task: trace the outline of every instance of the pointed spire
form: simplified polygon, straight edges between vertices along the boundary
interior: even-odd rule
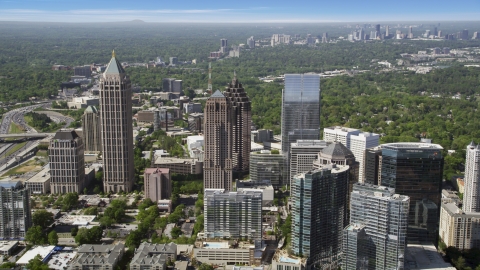
[[[468,147],[475,147],[475,144],[473,140],[472,140],[470,144],[469,143]]]
[[[114,49],[113,51],[112,49],[112,58],[115,58],[116,56]]]

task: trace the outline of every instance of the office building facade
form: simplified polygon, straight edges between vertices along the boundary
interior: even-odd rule
[[[129,192],[132,190],[134,180],[133,139],[132,106],[132,92],[130,79],[113,52],[112,57],[105,71],[100,78],[100,112],[102,139],[102,152],[103,160],[104,192],[118,192],[122,191]]]
[[[441,239],[445,244],[448,247],[452,246],[461,250],[466,250],[476,248],[480,248],[480,212],[472,212],[468,213],[459,208],[455,203],[442,203],[441,207],[439,235]]]
[[[85,110],[82,116],[82,129],[83,133],[82,136],[86,152],[98,152],[102,151],[100,116],[100,115],[96,107],[92,106],[88,106]]]
[[[231,112],[232,121],[231,125],[232,131],[232,154],[233,170],[243,172],[248,172],[249,166],[249,161],[251,146],[251,103],[241,83],[237,79],[235,74],[232,81],[228,86],[224,94],[230,101],[232,113]]]
[[[372,184],[375,185],[379,185],[379,179],[381,179],[381,163],[382,155],[381,146],[377,146],[375,147],[369,148],[365,150],[365,154],[363,167],[364,175],[364,183]]]
[[[0,213],[2,217],[0,220],[0,237],[4,239],[8,239],[12,238],[17,239],[22,239],[25,237],[27,230],[32,226],[30,206],[30,192],[28,188],[23,186],[21,182],[17,181],[2,181],[0,184],[0,200],[1,206]]]
[[[291,144],[289,162],[289,166],[285,166],[289,170],[288,181],[287,185],[291,186],[294,176],[300,173],[303,173],[313,169],[313,162],[317,159],[318,153],[327,147],[327,142],[320,140],[299,140],[296,142]]]
[[[55,194],[61,193],[61,194],[73,192],[82,193],[85,185],[84,144],[82,138],[73,130],[59,130],[50,141],[48,149],[49,155],[50,176],[51,192]]]
[[[307,258],[307,265],[316,265],[321,269],[337,269],[341,257],[342,241],[342,230],[346,226],[345,219],[347,208],[348,174],[349,167],[332,164],[326,165],[319,169],[295,175],[293,180],[291,189],[292,199],[292,251],[295,255]]]
[[[233,136],[232,135],[232,107],[229,99],[217,90],[207,101],[204,110],[204,172],[204,189],[221,189],[232,190],[232,172],[233,168],[232,155]]]
[[[265,180],[269,180],[272,185],[275,189],[280,188],[287,183],[287,175],[284,164],[284,156],[278,153],[276,154],[268,150],[263,150],[259,152],[252,152],[250,155],[250,177],[252,181],[257,182]]]
[[[261,240],[263,235],[262,230],[262,191],[248,191],[232,192],[222,189],[205,189],[204,196],[204,224],[205,236],[208,238],[227,237],[234,239]]]
[[[344,257],[342,269],[357,269],[358,266],[363,269],[403,269],[405,251],[406,247],[409,204],[410,200],[408,196],[396,194],[393,188],[384,187],[361,183],[355,183],[351,194],[350,215],[350,225],[345,228],[343,246]]]
[[[439,214],[441,199],[441,189],[443,174],[443,169],[444,159],[441,152],[443,149],[440,145],[428,143],[392,143],[381,145],[382,151],[381,185],[387,187],[394,188],[396,193],[410,197],[409,224],[407,232],[409,243],[421,243],[425,242],[437,244],[439,225]]]
[[[358,181],[360,182],[364,182],[365,176],[364,170],[365,150],[369,148],[374,147],[379,145],[379,138],[380,138],[379,134],[364,132],[350,136],[350,145],[349,149],[351,150],[354,155],[356,160],[359,164],[359,168]]]
[[[172,192],[172,187],[170,175],[170,170],[167,168],[146,168],[144,172],[144,191],[146,198],[150,198],[153,202],[157,202],[160,200],[170,199]]]
[[[480,145],[475,145],[473,141],[467,146],[466,152],[465,171],[464,183],[465,185],[465,192],[463,198],[463,211],[468,212],[480,212]]]

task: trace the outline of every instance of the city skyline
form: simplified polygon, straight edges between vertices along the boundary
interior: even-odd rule
[[[22,1],[0,1],[0,20],[5,21],[77,22],[112,22],[138,20],[150,22],[262,22],[338,22],[371,21],[418,20],[426,21],[433,20],[478,20],[480,12],[472,12],[475,6],[479,7],[478,1],[470,0],[458,0],[455,5],[446,5],[430,0],[420,2],[411,0],[403,1],[402,5],[412,8],[406,9],[391,5],[387,2],[377,0],[371,1],[359,6],[354,0],[348,0],[336,3],[332,2],[327,3],[304,1],[294,3],[287,1],[264,1],[260,3],[253,1],[232,2],[216,1],[201,2],[188,0],[167,3],[169,2],[142,1],[138,2],[120,1],[113,2],[109,1],[96,2],[88,0],[83,2],[81,8],[69,1],[59,1],[45,0],[41,1],[26,0]]]

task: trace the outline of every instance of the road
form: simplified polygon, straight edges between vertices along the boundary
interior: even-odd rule
[[[3,115],[2,123],[0,125],[0,134],[8,134],[11,122],[13,122],[20,126],[28,133],[33,132],[37,132],[36,130],[30,127],[25,123],[24,116],[25,113],[30,112],[37,108],[42,107],[46,107],[50,105],[49,103],[45,103],[43,104],[37,104],[25,107],[15,109],[8,112]]]
[[[57,112],[53,111],[37,111],[37,113],[47,115],[50,119],[56,123],[60,123],[64,122],[65,123],[64,128],[68,127],[74,120],[73,118],[69,117]]]

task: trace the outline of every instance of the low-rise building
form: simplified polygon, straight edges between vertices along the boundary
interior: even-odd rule
[[[122,258],[124,254],[125,247],[123,243],[117,243],[119,244],[105,245],[95,245],[85,244],[79,247],[78,251],[78,255],[70,265],[69,270],[110,270],[115,269],[118,263]]]
[[[201,133],[203,130],[204,114],[202,113],[192,113],[188,115],[188,129],[192,132],[196,132]]]
[[[273,186],[269,180],[258,181],[246,180],[240,180],[236,182],[236,187],[238,192],[255,191],[261,191],[262,193],[262,206],[269,206],[273,203],[275,191]]]
[[[97,97],[75,97],[71,100],[73,101],[67,102],[67,104],[68,108],[72,108],[72,107],[76,109],[86,108],[89,106],[99,106],[99,98]]]
[[[202,111],[202,107],[201,103],[186,103],[182,105],[184,106],[183,107],[184,113],[189,113],[187,114],[194,113],[201,113]]]
[[[267,141],[273,141],[274,139],[274,134],[272,130],[262,129],[257,130],[251,131],[251,141],[255,142],[256,143],[262,143]]]
[[[149,123],[153,123],[154,121],[154,111],[141,111],[137,112],[137,120],[138,122]]]
[[[40,256],[43,261],[48,255],[52,253],[55,247],[56,246],[50,245],[52,246],[36,246],[30,249],[26,252],[24,254],[16,263],[18,265],[23,266],[28,264],[30,260],[34,259],[37,255],[41,255]]]
[[[153,167],[158,168],[166,168],[170,169],[170,173],[185,174],[203,174],[203,162],[199,161],[198,159],[188,158],[161,157],[157,157],[154,162]]]
[[[170,200],[158,200],[157,205],[157,206],[160,211],[164,211],[170,213],[172,210],[172,201]]]
[[[233,265],[237,264],[244,265],[260,265],[261,263],[262,257],[266,249],[262,249],[261,245],[261,241],[256,241],[253,245],[249,243],[239,242],[231,240],[233,241],[209,242],[197,242],[193,250],[193,254],[197,261],[203,263],[221,265]]]
[[[145,242],[142,242],[138,248],[135,251],[134,257],[130,263],[130,270],[147,270],[149,269],[162,270],[166,269],[166,264],[168,261],[172,262],[176,260],[177,254],[177,246],[175,243],[163,244],[153,244]]]
[[[275,253],[272,260],[272,270],[304,270],[306,267],[306,258],[302,258],[291,255],[288,254],[286,250],[280,249],[278,249]]]
[[[0,254],[4,256],[10,256],[15,249],[18,245],[19,242],[17,241],[0,241]]]
[[[26,187],[30,190],[31,194],[45,194],[50,193],[50,177],[49,166],[45,166],[41,171],[25,182]]]
[[[455,203],[441,203],[439,235],[447,247],[452,246],[462,250],[476,248],[480,248],[480,213],[475,212],[467,213],[463,212]]]

